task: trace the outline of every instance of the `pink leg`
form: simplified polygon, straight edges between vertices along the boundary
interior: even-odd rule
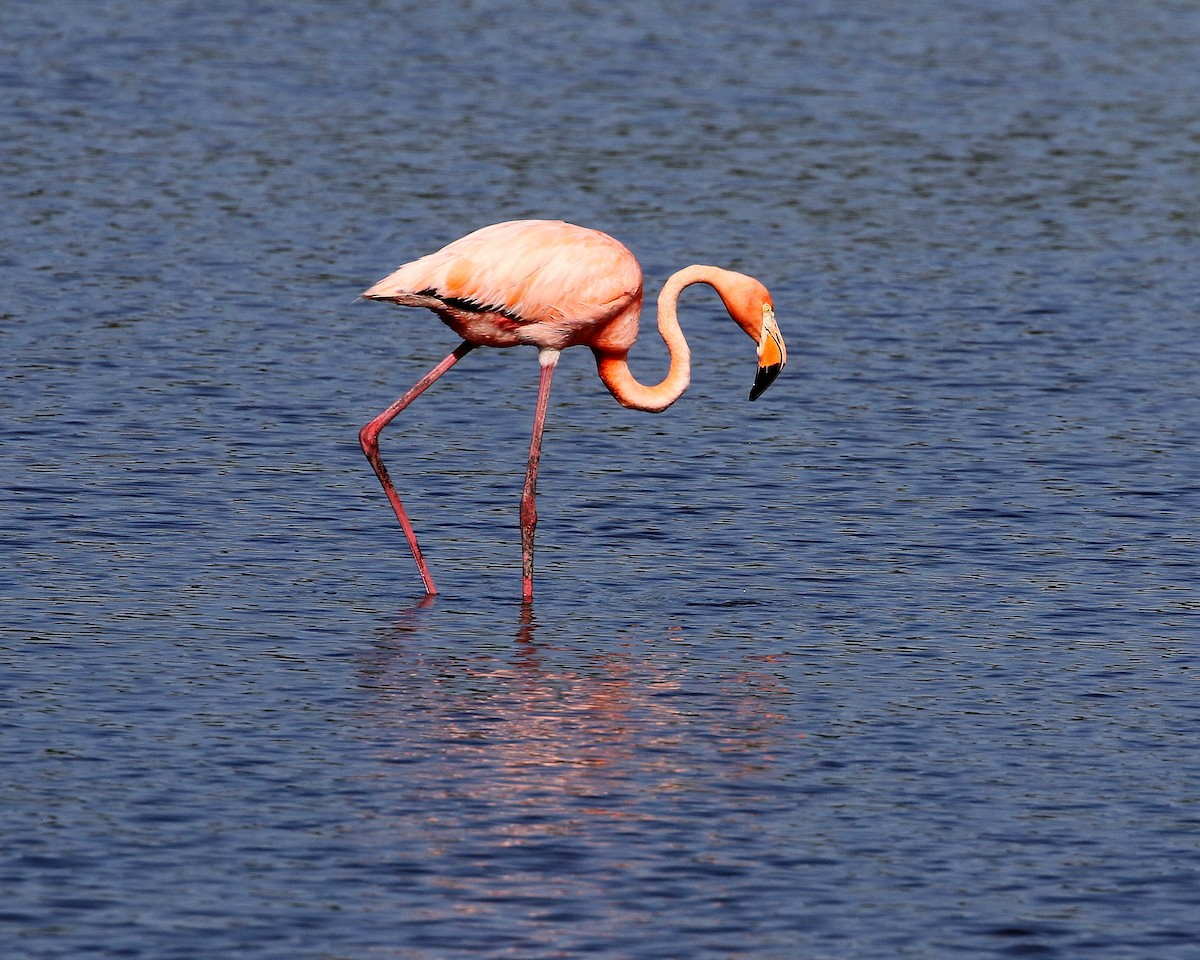
[[[532,591],[534,536],[537,521],[536,500],[536,483],[541,453],[542,439],[552,378],[559,354],[557,350],[545,349],[538,355],[542,366],[526,478],[521,501],[520,516],[522,540],[523,602],[527,604],[532,601]]]
[[[359,437],[362,448],[373,468],[392,506],[410,547],[428,595],[435,595],[437,591],[416,539],[415,533],[379,453],[378,438],[381,430],[435,381],[471,350],[475,345],[465,341],[402,396],[360,430]]]

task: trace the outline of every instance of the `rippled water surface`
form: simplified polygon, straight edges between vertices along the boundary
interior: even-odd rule
[[[7,7],[0,28],[0,627],[0,935],[13,958],[748,958],[1193,958],[1200,939],[1200,714],[1196,711],[1200,383],[1200,10],[1193,2],[831,3],[44,2]],[[674,268],[707,261],[755,273],[771,288],[791,352],[787,371],[759,402],[746,404],[754,352],[709,293],[689,290],[681,309],[695,364],[692,390],[662,417],[623,410],[604,392],[587,351],[564,353],[551,400],[541,481],[537,600],[521,609],[517,507],[538,371],[532,351],[473,352],[385,432],[382,443],[443,593],[429,603],[355,433],[457,342],[432,316],[354,299],[393,267],[489,221],[555,216],[612,231],[641,257],[651,297]],[[633,369],[656,381],[666,358],[649,321]]]

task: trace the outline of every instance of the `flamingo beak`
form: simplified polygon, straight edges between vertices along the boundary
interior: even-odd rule
[[[786,364],[786,348],[775,318],[773,308],[768,304],[763,304],[763,322],[758,347],[758,366],[755,378],[749,397],[751,401],[756,400],[775,380]]]

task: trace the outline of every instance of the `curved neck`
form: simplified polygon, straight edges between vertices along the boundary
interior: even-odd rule
[[[677,302],[682,290],[691,284],[706,283],[721,291],[721,275],[728,272],[716,267],[693,265],[678,271],[667,280],[658,298],[658,328],[670,354],[670,366],[666,377],[655,386],[645,385],[636,380],[629,368],[626,355],[597,354],[597,364],[600,377],[614,397],[624,406],[649,412],[660,412],[670,406],[684,393],[690,382],[690,352],[677,318]]]

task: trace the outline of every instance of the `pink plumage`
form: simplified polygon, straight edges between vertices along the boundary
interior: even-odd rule
[[[642,274],[636,259],[623,245],[605,233],[559,221],[509,221],[484,227],[430,254],[402,266],[363,293],[364,298],[432,308],[461,337],[481,346],[505,347],[523,344],[560,349],[590,342],[600,330],[616,322],[630,346],[635,338],[642,301]]]

